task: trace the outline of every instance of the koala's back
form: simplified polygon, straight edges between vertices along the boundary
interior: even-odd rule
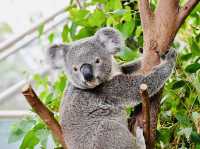
[[[69,85],[69,86],[63,100],[61,108],[61,125],[65,136],[65,143],[66,141],[70,149],[100,149],[98,148],[105,149],[133,149],[133,136],[129,131],[127,125],[127,118],[123,109],[123,108],[119,102],[115,97],[102,95],[99,89],[90,91],[91,90],[81,90]]]

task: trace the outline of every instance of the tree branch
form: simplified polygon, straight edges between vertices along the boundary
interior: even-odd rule
[[[81,4],[80,0],[76,0],[76,4],[81,10],[83,8]]]
[[[145,30],[147,29],[150,22],[151,18],[153,15],[153,13],[150,7],[149,0],[140,0],[139,7],[140,11],[140,15],[143,28]]]
[[[60,142],[64,149],[67,149],[67,147],[64,141],[64,138],[62,132],[61,127],[57,121],[54,117],[54,114],[41,102],[36,94],[32,88],[31,85],[26,85],[22,90],[22,94],[23,94],[30,105],[35,111],[39,116],[46,124],[48,127],[52,132],[56,139]]]
[[[140,87],[140,94],[142,101],[142,105],[143,121],[144,135],[147,148],[147,149],[151,147],[150,136],[150,99],[148,95],[147,89],[147,85],[145,84],[141,84]]]
[[[182,7],[179,13],[178,27],[177,25],[178,29],[179,28],[186,18],[197,4],[199,3],[199,0],[188,0],[186,4]]]

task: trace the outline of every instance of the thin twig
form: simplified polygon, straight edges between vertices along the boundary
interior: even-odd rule
[[[82,6],[80,0],[76,0],[76,3],[79,8],[82,9]]]
[[[36,94],[32,88],[31,85],[26,85],[22,90],[22,94],[23,94],[30,105],[38,115],[46,124],[48,127],[52,132],[56,139],[60,142],[64,149],[67,149],[67,147],[64,141],[63,133],[62,132],[61,127],[57,121],[54,117],[54,114],[41,102]]]
[[[148,95],[147,89],[147,85],[145,84],[141,84],[140,87],[140,94],[142,101],[142,107],[143,119],[144,131],[144,135],[147,148],[147,149],[151,147],[150,140],[150,99]]]
[[[186,4],[182,7],[179,13],[178,27],[181,26],[181,25],[184,21],[186,18],[197,4],[200,2],[199,0],[188,0]]]

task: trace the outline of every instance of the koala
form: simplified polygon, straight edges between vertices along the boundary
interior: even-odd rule
[[[154,68],[148,75],[141,75],[133,73],[140,68],[141,64],[140,60],[135,61],[126,65],[119,66],[113,59],[114,54],[120,50],[124,45],[124,41],[121,37],[120,33],[114,29],[106,27],[99,30],[93,36],[65,45],[54,46],[48,49],[48,55],[51,65],[55,68],[63,68],[64,66],[69,82],[68,87],[64,95],[60,109],[61,121],[61,125],[63,132],[65,141],[69,149],[145,149],[146,147],[143,135],[143,130],[140,128],[136,128],[136,136],[132,135],[128,128],[127,116],[125,110],[126,106],[130,105],[133,107],[141,103],[139,92],[139,88],[140,84],[144,83],[148,85],[148,92],[151,97],[158,92],[170,75],[175,64],[176,54],[174,49],[170,50],[166,55],[162,63]]]

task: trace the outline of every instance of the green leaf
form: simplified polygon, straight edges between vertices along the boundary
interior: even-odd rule
[[[127,105],[125,108],[126,112],[129,118],[131,115],[134,110],[132,106]]]
[[[121,19],[121,22],[123,20],[128,22],[133,21],[132,19],[134,19],[135,19],[135,15],[136,14],[132,14],[131,11],[132,10],[128,7],[126,7],[126,12]],[[134,17],[132,18],[132,15],[134,15]],[[134,24],[135,22],[135,20],[134,20]]]
[[[131,20],[131,22],[126,22],[120,26],[119,25],[119,29],[122,34],[124,38],[128,38],[131,34],[132,36],[132,33],[134,28],[134,24]]]
[[[193,124],[191,124],[191,121],[188,116],[189,115],[185,115],[183,112],[179,111],[176,115],[176,119],[177,119],[180,125],[181,126],[185,127],[189,127]]]
[[[42,147],[46,148],[48,140],[49,135],[50,133],[48,129],[39,129],[41,130],[37,130],[36,133],[37,138],[40,140],[40,145],[41,143]]]
[[[48,37],[49,43],[52,44],[54,40],[55,35],[53,34],[55,33],[51,33]]]
[[[39,142],[39,140],[36,135],[35,131],[32,130],[30,131],[25,135],[21,145],[20,144],[20,149],[34,149],[34,148]]]
[[[120,51],[121,52],[117,54],[116,57],[118,57],[124,61],[130,61],[136,58],[138,55],[136,51],[133,51],[127,47],[125,48],[124,49]]]
[[[71,8],[73,9],[69,10],[70,15],[69,15],[71,20],[75,23],[79,25],[87,26],[88,16],[88,14],[91,12],[89,10],[83,9],[80,10],[76,8]]]
[[[88,22],[91,27],[96,27],[94,26],[101,27],[102,24],[106,22],[105,21],[106,19],[104,14],[103,11],[99,11],[101,10],[96,9],[94,12],[89,18]]]
[[[194,63],[189,65],[185,68],[186,73],[187,72],[190,73],[196,73],[200,68],[200,64],[198,63]]]
[[[162,128],[158,130],[156,136],[157,134],[157,138],[160,142],[161,141],[166,144],[168,144],[170,141],[171,133],[169,128]]]
[[[106,6],[106,10],[109,10],[107,11],[112,10],[122,9],[121,0],[109,0],[108,2],[107,0]]]
[[[191,50],[193,55],[198,56],[200,56],[200,48],[196,42],[197,41],[193,40],[191,46]]]
[[[60,93],[62,93],[64,90],[66,86],[67,80],[66,76],[62,74],[58,77],[60,78],[54,83],[54,89]]]
[[[183,80],[179,80],[181,81],[177,81],[172,85],[172,89],[177,89],[182,87],[187,83]]]
[[[24,131],[20,129],[14,128],[16,129],[12,128],[12,130],[11,134],[10,134],[8,139],[8,143],[12,143],[17,141],[21,139],[24,135]]]
[[[92,0],[93,2],[100,3],[104,3],[108,0]]]
[[[142,27],[140,26],[138,26],[135,32],[135,34],[138,38],[142,33]]]
[[[181,56],[181,60],[185,61],[189,60],[192,56],[192,53],[189,53]]]
[[[41,144],[43,148],[46,148],[48,139],[48,137],[50,133],[49,131],[43,123],[38,123],[33,129],[35,132],[36,137],[40,140],[40,144]]]
[[[191,138],[192,142],[196,143],[200,143],[200,134],[199,134],[196,132],[192,131],[191,136]]]
[[[71,26],[70,27],[70,31],[69,29],[71,39],[74,40],[76,39],[75,32],[76,34],[77,27],[78,27],[76,23],[72,22]]]
[[[49,104],[53,99],[53,93],[49,93],[49,92],[45,90],[41,92],[39,96],[42,102],[46,104]]]
[[[200,149],[200,143],[199,142],[195,145],[195,149]]]
[[[38,35],[39,37],[43,34],[44,30],[44,24],[41,24],[38,28]]]
[[[17,141],[21,139],[25,134],[28,131],[32,128],[35,123],[35,120],[31,119],[33,118],[28,117],[24,119],[23,119],[20,121],[19,121],[11,126],[11,131],[8,139],[8,143],[12,143]]]
[[[47,74],[44,78],[44,75],[43,77],[38,74],[35,74],[33,77],[34,82],[35,80],[36,86],[37,87],[42,86],[46,88],[48,88],[49,83],[48,80],[49,82],[48,78]]]
[[[69,42],[69,36],[68,38],[69,29],[68,25],[66,25],[63,27],[62,36],[62,40],[65,44],[65,42]]]
[[[79,39],[87,37],[92,35],[89,29],[84,27],[85,28],[81,28],[79,32],[76,36],[76,39]]]

